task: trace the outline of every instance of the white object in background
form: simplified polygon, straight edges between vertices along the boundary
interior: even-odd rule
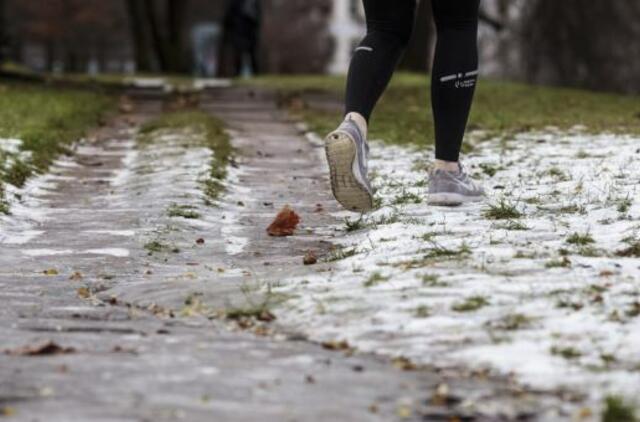
[[[335,43],[335,48],[333,57],[328,69],[329,73],[334,74],[343,74],[347,72],[354,46],[364,36],[365,30],[365,25],[353,15],[354,5],[353,0],[333,0],[333,9],[329,29],[330,33],[334,39]],[[361,4],[358,0],[358,13],[362,14]]]

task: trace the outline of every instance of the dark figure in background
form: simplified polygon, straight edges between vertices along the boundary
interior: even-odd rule
[[[259,73],[258,54],[259,35],[261,26],[262,12],[260,0],[228,0],[223,25],[224,29],[221,52],[220,76],[227,77],[240,76],[247,65],[252,75]]]

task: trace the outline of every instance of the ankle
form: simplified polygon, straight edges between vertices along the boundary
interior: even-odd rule
[[[447,161],[436,159],[434,164],[434,168],[437,170],[441,170],[453,172],[457,172],[460,170],[460,166],[458,161],[453,162],[451,161]]]
[[[360,131],[365,139],[367,139],[368,127],[367,120],[360,114],[355,112],[351,112],[347,114],[346,113],[345,120],[351,120],[356,123]]]

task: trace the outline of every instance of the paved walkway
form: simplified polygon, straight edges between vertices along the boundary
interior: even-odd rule
[[[179,420],[272,421],[450,420],[454,415],[474,420],[536,419],[541,408],[558,408],[555,397],[524,391],[508,379],[458,368],[415,367],[409,362],[346,350],[340,343],[315,344],[286,324],[216,319],[228,309],[246,309],[278,297],[265,295],[265,286],[330,270],[332,263],[302,266],[302,257],[309,249],[326,256],[335,240],[336,211],[328,193],[320,149],[300,134],[268,95],[239,89],[213,91],[202,98],[201,108],[222,117],[232,131],[238,160],[230,170],[227,193],[217,207],[205,207],[199,181],[211,161],[211,151],[182,145],[180,133],[167,133],[149,147],[135,143],[135,129],[145,120],[161,112],[160,100],[136,100],[134,114],[120,117],[79,144],[75,154],[56,163],[49,174],[29,184],[22,205],[0,227],[0,348],[7,353],[0,354],[0,411],[13,420],[71,421]],[[263,230],[284,204],[290,204],[304,219],[298,235],[284,239],[269,238]],[[201,217],[196,219],[169,217],[167,210],[176,205],[193,207]],[[50,342],[61,348],[54,355],[36,348]]]

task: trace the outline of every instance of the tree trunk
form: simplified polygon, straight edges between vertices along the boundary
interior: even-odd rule
[[[188,5],[188,0],[167,0],[166,11],[168,38],[166,44],[166,55],[168,62],[168,70],[174,72],[186,72],[186,67],[185,65],[184,36],[186,13]]]
[[[165,42],[158,19],[156,9],[154,6],[155,2],[152,0],[144,0],[145,11],[151,34],[152,45],[159,63],[160,69],[162,71],[168,71],[169,60],[166,53]]]
[[[8,53],[8,41],[6,13],[6,0],[0,0],[0,64],[2,64],[7,57]]]
[[[433,38],[432,8],[430,0],[421,0],[418,6],[416,20],[412,38],[405,53],[400,65],[400,69],[421,72],[429,72],[432,62]]]
[[[581,0],[538,0],[527,4],[526,16],[522,30],[522,47],[527,53],[522,59],[529,81],[536,83],[545,83],[601,90],[609,90],[630,93],[640,93],[640,83],[637,76],[640,72],[640,46],[632,40],[640,38],[640,30],[637,23],[640,19],[640,6],[636,0],[621,0],[613,2],[608,0],[592,0],[586,8]]]
[[[147,24],[145,20],[145,5],[142,0],[126,0],[126,6],[128,11],[129,23],[133,43],[136,66],[137,70],[145,72],[152,70],[152,61],[149,52],[150,48],[147,29]]]

